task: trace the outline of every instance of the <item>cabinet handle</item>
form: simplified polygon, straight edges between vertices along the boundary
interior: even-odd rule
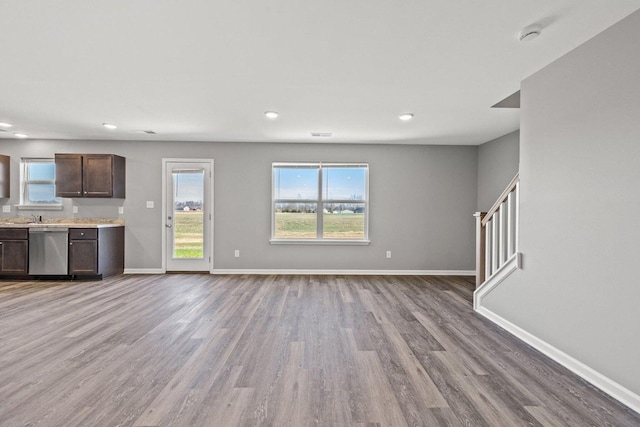
[[[69,246],[72,246],[74,244],[71,242],[70,241]]]
[[[77,194],[81,194],[81,191],[77,191]]]
[[[81,232],[80,235],[83,236],[86,234],[83,232]]]

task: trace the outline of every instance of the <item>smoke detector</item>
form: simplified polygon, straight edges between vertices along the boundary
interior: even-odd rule
[[[531,25],[526,27],[519,32],[518,37],[519,41],[525,42],[526,41],[530,41],[534,39],[540,35],[542,29],[539,25],[535,24],[537,25]]]

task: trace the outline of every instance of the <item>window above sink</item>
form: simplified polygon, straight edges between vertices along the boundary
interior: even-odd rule
[[[16,206],[20,210],[62,210],[62,199],[55,196],[56,192],[55,173],[55,164],[53,158],[21,158],[20,181],[20,205]]]

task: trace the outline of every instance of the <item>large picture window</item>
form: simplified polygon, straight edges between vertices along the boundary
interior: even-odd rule
[[[273,180],[272,193],[272,242],[317,242],[368,243],[368,165],[361,163],[321,163],[272,163]]]

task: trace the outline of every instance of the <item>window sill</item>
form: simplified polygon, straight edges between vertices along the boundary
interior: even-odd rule
[[[364,246],[370,244],[370,240],[349,240],[327,239],[270,239],[270,243],[273,245],[335,245],[358,246]]]
[[[19,210],[32,210],[37,211],[44,210],[48,210],[52,211],[57,210],[63,210],[63,206],[61,205],[15,205],[16,209]]]

